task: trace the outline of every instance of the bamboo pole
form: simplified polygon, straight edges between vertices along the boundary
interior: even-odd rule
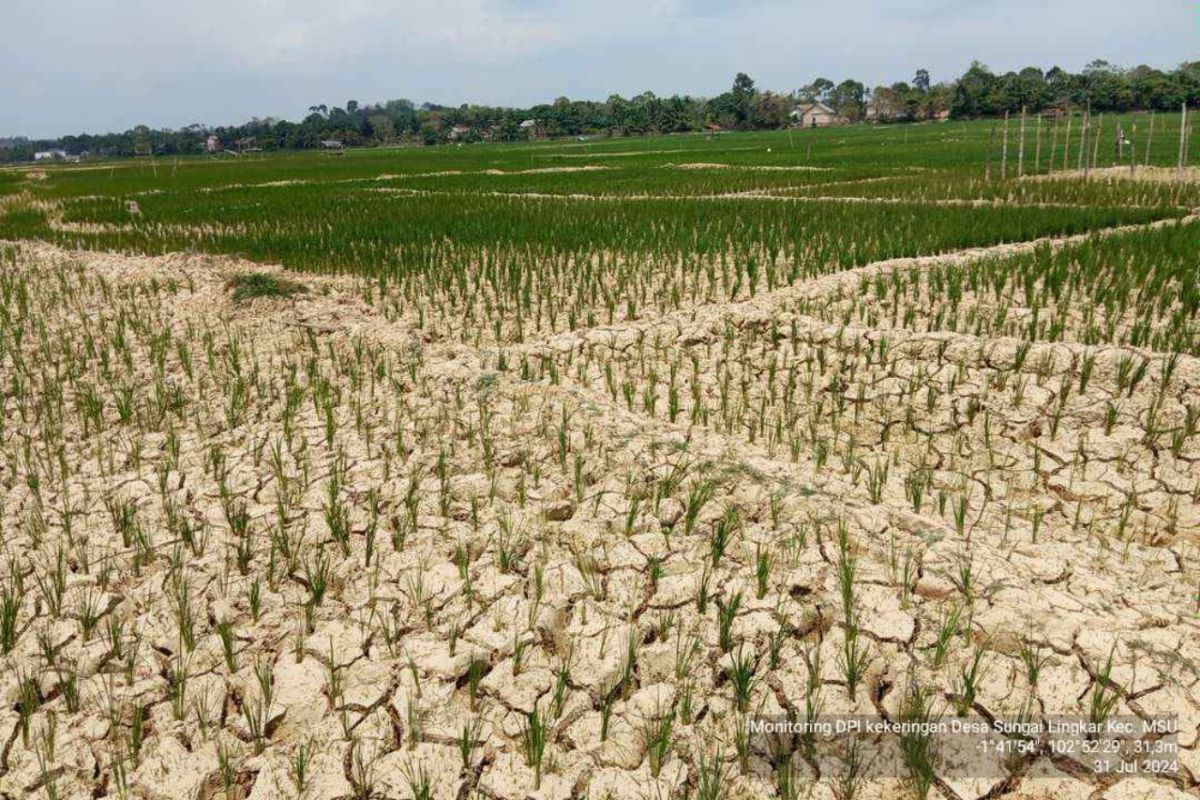
[[[1154,128],[1155,115],[1153,110],[1150,114],[1149,126],[1146,144],[1144,162],[1147,167],[1150,165],[1151,149],[1151,145]]]
[[[1008,132],[1009,112],[1006,110],[1003,123],[1002,134],[1001,174],[1001,179],[1004,180],[1007,174],[1008,138]]]
[[[1058,118],[1056,115],[1051,133],[1051,147],[1048,162],[1048,170],[1047,175],[1053,175],[1056,152],[1057,140],[1057,135],[1059,124]]]
[[[1073,118],[1073,110],[1068,110],[1068,118],[1066,128],[1062,169],[1065,171],[1069,169],[1069,157],[1071,137],[1071,130]]]
[[[1088,133],[1090,132],[1090,101],[1087,110],[1085,110],[1083,119],[1081,123],[1080,140],[1077,156],[1076,171],[1084,171],[1085,165],[1084,156],[1086,149]]]
[[[992,152],[994,147],[996,128],[996,123],[993,122],[990,133],[987,149],[985,155],[985,181],[990,181]]]
[[[1094,171],[1098,165],[1097,161],[1099,145],[1102,137],[1103,127],[1103,113],[1097,118],[1097,129],[1092,141],[1092,152],[1091,156],[1090,169]]]
[[[1181,111],[1180,136],[1179,150],[1177,162],[1177,174],[1182,179],[1185,161],[1186,147],[1187,102],[1183,101]]]
[[[1136,156],[1136,148],[1135,144],[1137,132],[1136,123],[1135,121],[1132,125],[1132,134],[1129,141],[1130,151],[1129,161],[1130,175],[1132,178],[1135,172]]]
[[[1018,177],[1023,177],[1024,171],[1024,157],[1025,143],[1026,121],[1026,108],[1023,104],[1021,111],[1018,153]]]
[[[1035,161],[1034,174],[1040,174],[1040,161],[1042,142],[1042,115],[1039,111],[1037,118],[1036,130]]]

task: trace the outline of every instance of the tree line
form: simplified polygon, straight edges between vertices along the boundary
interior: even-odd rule
[[[449,106],[398,100],[366,105],[350,99],[344,106],[313,105],[299,122],[259,117],[240,125],[211,127],[195,123],[181,129],[153,129],[143,125],[121,133],[74,135],[54,140],[0,139],[0,162],[29,161],[39,149],[61,148],[71,155],[115,156],[200,154],[215,148],[225,152],[315,148],[333,140],[350,146],[424,144],[592,135],[632,135],[720,130],[780,129],[791,123],[791,113],[799,103],[824,103],[846,121],[896,122],[940,118],[978,118],[1010,112],[1089,107],[1094,111],[1175,110],[1184,102],[1200,105],[1200,61],[1184,63],[1171,72],[1142,65],[1127,69],[1096,60],[1077,74],[1055,67],[1045,72],[1036,66],[997,75],[977,61],[955,81],[933,84],[926,69],[917,70],[912,80],[869,88],[852,78],[836,82],[822,76],[788,94],[759,89],[748,75],[739,72],[729,90],[710,98],[675,95],[663,98],[648,91],[628,99],[614,94],[604,101],[571,100],[565,97],[524,109],[474,105]]]

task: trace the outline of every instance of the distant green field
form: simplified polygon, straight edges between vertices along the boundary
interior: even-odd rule
[[[1017,121],[1009,122],[1007,164],[1001,165],[1001,128],[992,121],[537,143],[293,153],[88,163],[0,173],[0,191],[14,196],[0,210],[0,239],[40,238],[72,247],[147,253],[194,251],[232,254],[302,270],[366,274],[422,292],[430,287],[459,292],[486,275],[500,299],[529,304],[531,296],[569,286],[581,298],[610,296],[609,305],[642,302],[666,292],[677,306],[701,291],[685,277],[716,269],[736,271],[735,289],[773,286],[885,258],[929,254],[1181,216],[1200,203],[1200,185],[1126,180],[1029,180],[1031,175],[1081,163],[1078,118],[1066,151],[1066,125],[1028,123],[1022,157]],[[1179,118],[1158,114],[1151,149],[1146,152],[1147,115],[1128,115],[1118,121],[1133,145],[1116,151],[1117,120],[1107,119],[1082,153],[1100,168],[1137,164],[1174,165]]]

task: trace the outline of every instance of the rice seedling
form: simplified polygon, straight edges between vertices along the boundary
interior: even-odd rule
[[[938,763],[938,746],[936,736],[928,727],[933,719],[933,694],[914,680],[907,689],[899,714],[899,721],[907,724],[900,736],[900,743],[903,760],[914,795],[923,800],[928,796],[937,779],[936,774]]]
[[[718,612],[718,643],[723,653],[732,650],[732,626],[742,602],[742,592],[738,591],[734,593],[727,603],[719,597],[716,601]]]
[[[526,717],[522,731],[522,745],[526,765],[534,770],[534,790],[540,790],[544,755],[548,739],[547,720],[542,717],[536,702],[533,709]]]
[[[866,780],[866,771],[869,766],[869,762],[865,753],[859,737],[851,737],[839,757],[842,766],[831,778],[831,790],[836,800],[856,800]]]
[[[1108,719],[1117,706],[1121,698],[1120,687],[1112,681],[1111,676],[1115,651],[1114,645],[1103,665],[1094,666],[1092,690],[1089,694],[1088,711],[1088,718],[1095,725],[1103,725]]]
[[[957,715],[964,718],[973,707],[979,691],[981,682],[986,674],[986,669],[983,663],[984,648],[976,647],[969,662],[961,670],[955,684],[955,696],[953,700]]]
[[[477,747],[481,742],[480,738],[482,729],[482,717],[475,716],[463,724],[456,741],[464,770],[472,765]]]
[[[747,711],[753,690],[758,681],[756,677],[758,662],[756,654],[746,654],[743,645],[739,645],[738,649],[732,653],[729,665],[726,670],[728,679],[734,691],[735,706],[739,712],[743,713]]]
[[[1021,642],[1020,657],[1025,669],[1027,683],[1031,689],[1036,689],[1039,682],[1041,671],[1050,660],[1050,653],[1044,653],[1042,643],[1032,643],[1027,640]]]
[[[695,794],[696,800],[724,800],[728,795],[728,766],[725,762],[720,748],[710,754],[700,753],[697,763],[697,777]]]
[[[434,796],[434,789],[432,779],[429,775],[423,763],[408,761],[402,768],[402,774],[409,787],[413,800],[431,800]]]
[[[310,786],[313,746],[311,740],[306,740],[298,744],[288,763],[288,774],[297,795],[303,797]]]
[[[673,705],[669,710],[658,709],[652,716],[643,720],[641,733],[651,775],[656,778],[661,774],[662,768],[673,750],[674,736],[674,728],[677,712]]]

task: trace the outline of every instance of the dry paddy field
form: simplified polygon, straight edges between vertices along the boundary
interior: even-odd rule
[[[1065,798],[1122,800],[1200,797],[1200,186],[1156,173],[982,180],[985,124],[691,138],[272,157],[240,164],[170,159],[0,176],[0,797],[188,799],[557,798]]]

